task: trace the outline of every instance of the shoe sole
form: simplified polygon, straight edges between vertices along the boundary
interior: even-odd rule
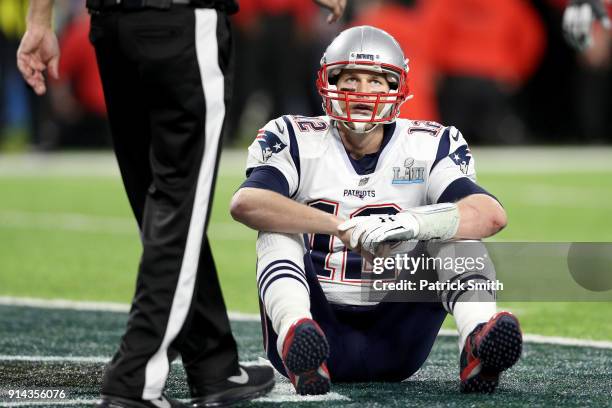
[[[329,346],[325,337],[317,328],[312,325],[304,325],[304,327],[297,327],[293,338],[284,362],[287,368],[296,378],[296,392],[301,395],[320,395],[329,392],[330,388],[330,380],[321,367],[329,355]]]
[[[218,394],[210,395],[208,397],[194,400],[191,404],[187,404],[188,407],[207,408],[219,408],[231,406],[243,402],[258,398],[267,394],[273,389],[275,383],[273,377],[271,381],[262,386],[256,387],[252,387],[248,390],[238,393],[234,390],[230,391],[226,391]]]
[[[466,393],[473,392],[492,393],[498,385],[500,373],[508,369],[518,362],[522,351],[522,337],[517,319],[513,316],[505,315],[500,317],[493,327],[483,337],[478,348],[478,355],[480,360],[481,370],[477,375],[461,383],[461,391]]]
[[[151,408],[160,406],[162,401],[156,402],[130,399],[116,396],[101,395],[101,398],[95,403],[94,408]],[[167,406],[175,408],[182,407],[186,408],[189,406],[176,400],[170,400],[166,399]]]

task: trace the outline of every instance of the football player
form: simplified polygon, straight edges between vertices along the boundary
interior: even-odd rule
[[[382,302],[363,300],[362,288],[372,282],[363,278],[373,256],[384,248],[384,242],[403,240],[476,240],[493,235],[506,225],[506,213],[495,197],[476,184],[474,161],[464,137],[457,129],[426,121],[397,119],[401,105],[409,96],[407,80],[408,64],[398,43],[387,32],[366,25],[345,30],[329,45],[322,59],[317,82],[326,115],[318,117],[284,116],[271,121],[262,128],[248,151],[247,179],[232,199],[231,212],[233,218],[260,232],[257,241],[257,275],[266,353],[277,370],[290,379],[299,394],[321,394],[330,391],[330,381],[401,381],[417,371],[427,357],[447,312],[453,313],[459,332],[462,391],[492,391],[497,385],[500,372],[515,364],[521,354],[522,337],[517,319],[508,312],[497,313],[493,295],[485,302],[467,302],[467,293],[449,290],[436,302]]]

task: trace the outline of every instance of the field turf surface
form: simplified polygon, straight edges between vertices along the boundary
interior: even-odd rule
[[[128,303],[132,297],[140,249],[137,231],[112,156],[106,153],[0,156],[0,296],[121,302]],[[499,198],[509,214],[509,226],[494,238],[498,241],[545,242],[612,241],[612,150],[608,148],[569,148],[475,149],[479,183]],[[521,363],[507,374],[498,393],[493,396],[464,396],[459,394],[456,338],[440,336],[429,359],[417,376],[402,384],[336,385],[332,399],[308,403],[312,406],[471,406],[475,405],[546,406],[600,406],[612,404],[612,350],[527,343]],[[86,405],[95,397],[104,360],[112,355],[124,327],[126,315],[122,313],[55,310],[0,305],[0,387],[60,387],[70,389],[70,399]],[[254,274],[254,232],[232,221],[227,210],[229,199],[242,181],[244,155],[230,150],[223,155],[209,232],[228,310],[256,314],[257,304]],[[500,306],[516,312],[526,333],[612,341],[612,303],[517,302]],[[259,322],[233,321],[243,360],[255,360],[262,355]],[[180,366],[175,364],[169,385],[171,395],[186,397]],[[288,384],[282,382],[271,398],[259,404],[282,404],[292,402]],[[37,360],[35,356],[61,356],[59,360]],[[445,328],[453,328],[452,319],[446,319]],[[0,406],[10,403],[3,395]],[[60,359],[66,356],[79,357],[68,361]],[[24,403],[13,399],[10,404]]]
[[[270,395],[255,402],[255,406],[366,407],[467,407],[476,406],[545,407],[612,406],[612,349],[557,346],[546,344],[525,344],[522,361],[504,375],[496,393],[492,395],[460,395],[458,384],[458,359],[456,337],[442,336],[437,340],[429,359],[418,373],[407,381],[401,383],[333,384],[332,393],[322,397],[295,397],[287,380],[277,376],[277,385]],[[123,331],[127,315],[123,313],[59,310],[50,310],[22,307],[0,306],[0,375],[2,385],[0,391],[0,406],[35,406],[32,400],[8,399],[6,392],[10,389],[62,389],[67,395],[61,406],[90,406],[98,395],[101,376],[105,360],[110,358]],[[233,321],[242,361],[256,361],[262,356],[260,322],[247,321]],[[177,398],[189,398],[184,382],[184,373],[180,364],[173,364],[168,384],[168,394]]]

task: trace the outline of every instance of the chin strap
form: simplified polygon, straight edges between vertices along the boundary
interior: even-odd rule
[[[379,126],[379,123],[375,124],[362,122],[352,122],[338,121],[348,130],[353,133],[362,134],[367,134],[371,132]],[[369,129],[365,129],[366,125],[374,125]],[[349,124],[352,124],[355,128],[350,127]]]

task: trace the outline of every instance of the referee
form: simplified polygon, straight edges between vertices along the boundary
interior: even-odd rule
[[[235,0],[86,0],[92,17],[90,39],[95,48],[106,101],[114,148],[128,198],[139,226],[143,249],[134,297],[126,330],[119,349],[106,369],[98,407],[179,407],[184,405],[162,395],[171,361],[181,354],[192,398],[188,406],[199,407],[227,405],[266,394],[274,385],[273,370],[268,366],[243,366],[238,363],[236,344],[231,332],[206,231],[209,218],[226,109],[231,85],[231,33],[227,16],[239,10]],[[53,0],[33,0],[30,5],[26,31],[17,54],[18,68],[37,94],[46,92],[44,70],[54,77],[58,76],[59,47],[51,27]],[[332,11],[329,22],[338,20],[347,0],[314,0]]]

